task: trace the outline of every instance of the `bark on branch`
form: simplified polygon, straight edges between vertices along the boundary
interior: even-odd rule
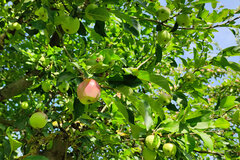
[[[25,89],[29,88],[32,84],[33,81],[28,79],[32,76],[35,76],[40,75],[40,71],[36,70],[34,70],[28,73],[23,77],[5,86],[4,88],[0,90],[0,102],[6,99],[9,99],[15,96],[20,94],[25,91]]]

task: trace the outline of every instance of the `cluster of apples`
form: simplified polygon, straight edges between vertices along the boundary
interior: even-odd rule
[[[148,135],[145,140],[145,145],[143,151],[143,156],[144,160],[155,160],[157,156],[157,152],[156,151],[160,146],[161,143],[160,136],[156,135]],[[175,144],[171,143],[165,143],[162,149],[165,156],[170,157],[174,157],[176,153],[177,149]]]
[[[159,20],[164,21],[168,20],[170,16],[171,12],[169,8],[165,7],[161,7],[157,9],[156,15]],[[166,30],[161,30],[163,31],[158,32],[157,39],[159,43],[159,44],[164,45],[165,45],[171,40],[171,36],[170,32]],[[186,14],[182,13],[184,14],[181,14],[177,16],[176,21],[179,27],[180,26],[189,26],[191,22],[190,17]]]
[[[81,82],[78,86],[77,91],[77,95],[79,99],[82,104],[91,104],[97,102],[97,101],[100,97],[100,87],[98,83],[93,79],[85,79],[85,80]],[[41,112],[37,112],[33,114],[32,115],[29,120],[30,125],[34,128],[37,129],[43,128],[47,123],[47,116],[45,113]],[[44,81],[46,82],[42,83],[42,89],[46,92],[50,92],[48,91],[52,88],[51,87],[50,81]],[[69,88],[69,83],[65,82],[62,82],[59,86],[59,90],[63,91],[67,91]],[[28,102],[25,101],[21,103],[21,107],[24,109],[27,109],[28,107]]]

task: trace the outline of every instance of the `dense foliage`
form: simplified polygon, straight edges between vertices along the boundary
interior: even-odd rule
[[[239,30],[240,25],[236,23],[240,18],[240,10],[229,9],[219,5],[218,0],[166,0],[166,8],[160,13],[161,3],[155,0],[5,0],[1,0],[0,5],[0,123],[0,159],[55,160],[72,159],[76,160],[85,159],[134,159],[138,160],[143,159],[143,150],[145,155],[144,159],[208,159],[213,158],[231,160],[240,158],[240,78],[239,74],[240,70],[239,60],[240,52]],[[96,80],[101,88],[101,95],[99,99],[89,101],[85,99],[83,104],[79,101],[77,91],[78,86],[83,80],[89,78]],[[237,45],[222,49],[214,43],[214,33],[220,27],[228,28],[236,38]],[[155,138],[149,139],[147,148],[145,138],[151,134],[159,136],[161,141],[155,142]],[[163,145],[167,143],[175,149],[164,154]],[[39,112],[37,118],[33,118],[30,125],[29,119],[35,112]],[[228,59],[232,56],[236,57],[234,63]],[[80,93],[83,97],[88,93],[84,89],[84,94]],[[213,86],[211,82],[220,80]],[[47,122],[45,126],[45,113],[47,117]],[[212,7],[206,7],[206,2]],[[38,122],[38,116],[43,119]]]

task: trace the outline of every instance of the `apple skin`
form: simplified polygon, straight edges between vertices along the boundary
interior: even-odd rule
[[[159,32],[158,31],[157,39],[159,43],[159,44],[164,45],[168,43],[171,39],[171,35],[168,31],[164,30]]]
[[[166,7],[162,7],[159,9],[158,10],[156,13],[158,19],[162,21],[163,21],[167,20],[170,16],[171,11],[170,10],[170,9]]]
[[[85,12],[85,16],[90,20],[94,20],[94,19],[90,14],[89,16],[89,11],[95,9],[99,7],[95,4],[90,4],[86,7]]]
[[[21,108],[23,109],[27,109],[29,105],[28,106],[28,102],[24,101],[25,102],[21,102]]]
[[[41,20],[45,22],[49,21],[48,20],[48,12],[46,8],[43,7],[39,8],[39,9],[35,11],[35,16],[36,14],[39,18]]]
[[[52,89],[52,85],[50,80],[47,80],[43,82],[41,87],[43,87],[41,88],[45,91],[43,92],[48,92]]]
[[[95,80],[91,79],[85,79],[84,81],[80,83],[77,89],[77,94],[79,99],[82,104],[91,104],[97,102],[100,96],[100,87],[99,85]]]
[[[171,143],[167,143],[163,145],[163,151],[166,156],[171,157],[175,156],[177,149],[175,144]]]
[[[144,160],[155,160],[157,156],[157,153],[156,152],[149,149],[148,149],[145,145],[142,153],[143,157]]]
[[[32,127],[36,129],[39,129],[44,127],[47,123],[47,115],[45,113],[41,112],[37,112],[35,113],[30,117],[29,122]]]
[[[69,34],[73,34],[77,32],[80,26],[80,20],[79,22],[78,18],[74,18],[70,16],[67,16],[63,18],[63,21],[61,25],[63,30],[64,30],[64,32]]]
[[[195,75],[193,73],[189,72],[187,72],[183,77],[186,82],[191,82],[195,81]]]
[[[69,83],[67,82],[62,82],[58,87],[61,92],[63,93],[68,91],[69,87]]]
[[[190,17],[186,14],[180,14],[182,15],[178,15],[176,19],[177,22],[179,26],[189,26],[191,22],[191,21]]]
[[[147,147],[151,150],[154,150],[159,148],[161,142],[160,141],[160,137],[157,135],[148,135],[145,140],[145,143]]]
[[[159,96],[159,100],[158,98],[159,103],[160,103],[165,106],[166,105],[168,105],[171,101],[171,95],[170,95],[166,93],[162,92]]]

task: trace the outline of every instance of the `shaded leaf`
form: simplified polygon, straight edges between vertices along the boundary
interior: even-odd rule
[[[193,130],[193,132],[199,135],[204,142],[205,145],[211,150],[215,149],[213,147],[213,142],[210,136],[210,135],[207,134],[196,130]]]
[[[7,136],[8,136],[11,148],[11,151],[15,151],[17,149],[22,146],[22,143],[16,140],[12,137],[10,132],[10,128],[8,127],[6,131]]]
[[[89,11],[88,14],[89,16],[93,17],[93,19],[101,21],[108,21],[110,17],[110,15],[106,8],[104,8],[98,7],[100,8],[96,8]]]
[[[104,37],[106,37],[107,36],[105,32],[105,23],[106,22],[102,21],[97,20],[94,27],[95,32],[99,34]]]
[[[85,108],[85,105],[81,103],[77,97],[75,97],[74,101],[73,110],[74,108],[73,114],[74,120],[75,120],[81,116],[84,112]]]

